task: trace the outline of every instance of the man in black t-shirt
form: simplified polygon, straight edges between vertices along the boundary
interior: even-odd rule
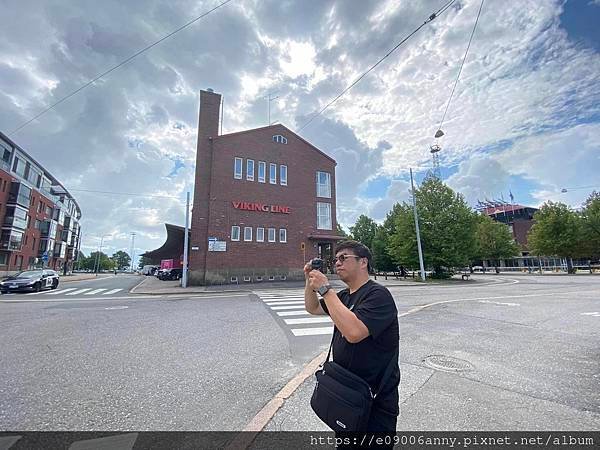
[[[304,268],[306,278],[305,297],[305,309],[312,314],[329,314],[337,330],[334,336],[333,349],[333,358],[336,363],[364,379],[374,391],[379,387],[381,379],[392,357],[396,360],[393,370],[379,394],[375,399],[366,431],[370,432],[395,433],[399,406],[398,388],[400,380],[400,371],[398,365],[399,329],[396,306],[390,291],[368,278],[371,261],[371,252],[367,247],[356,241],[347,240],[340,243],[336,248],[335,267],[340,279],[346,283],[349,287],[337,293],[331,289],[326,276],[318,270],[312,270],[310,262]],[[317,291],[323,298],[318,300]]]

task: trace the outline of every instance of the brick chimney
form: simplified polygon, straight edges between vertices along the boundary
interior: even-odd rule
[[[209,207],[211,187],[212,151],[212,138],[218,137],[220,115],[221,95],[214,93],[212,89],[200,90],[200,102],[198,132],[196,166],[194,196],[191,225],[191,239],[190,246],[199,248],[190,252],[189,265],[190,284],[205,284],[206,259],[208,248]]]

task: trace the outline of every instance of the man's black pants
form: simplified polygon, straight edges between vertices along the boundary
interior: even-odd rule
[[[375,407],[371,412],[366,433],[336,433],[336,438],[342,438],[351,443],[348,445],[340,445],[336,448],[343,449],[392,449],[394,446],[394,438],[396,431],[397,421],[398,415],[386,411]],[[365,442],[361,448],[360,444],[364,435],[366,435]],[[377,438],[381,439],[382,445],[376,445]],[[370,435],[373,435],[373,439],[370,443]],[[386,441],[390,444],[385,444]]]

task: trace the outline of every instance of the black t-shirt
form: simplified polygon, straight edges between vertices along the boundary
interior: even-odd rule
[[[351,295],[348,289],[344,289],[337,294],[344,305],[353,311],[369,330],[369,336],[358,343],[352,344],[345,339],[340,332],[336,329],[333,345],[333,357],[334,361],[364,379],[374,391],[378,388],[382,377],[391,359],[399,348],[399,329],[396,306],[392,296],[387,288],[370,280]],[[400,380],[400,371],[396,360],[394,369],[375,400],[376,405],[392,413],[398,414],[398,387]],[[329,314],[324,299],[319,299],[325,313]]]

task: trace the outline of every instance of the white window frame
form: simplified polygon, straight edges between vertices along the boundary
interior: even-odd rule
[[[331,207],[331,203],[317,202],[317,229],[326,230],[332,230]],[[323,220],[327,221],[324,223],[321,221]]]
[[[264,228],[262,227],[257,227],[256,238],[256,242],[264,242]]]
[[[235,225],[231,227],[231,241],[239,241],[240,239],[240,226],[237,226]],[[237,232],[237,238],[234,238],[234,236]]]
[[[235,156],[234,161],[234,179],[243,179],[243,159]],[[239,173],[238,173],[237,169],[238,161],[239,163]]]
[[[276,242],[276,229],[274,228],[268,228],[268,242]]]
[[[281,135],[275,135],[271,138],[274,142],[283,144],[287,144],[287,138]]]
[[[247,159],[246,162],[246,180],[250,181],[254,181],[254,169],[255,165],[253,159]]]
[[[279,242],[282,243],[287,243],[287,230],[284,228],[280,228],[279,231]]]
[[[266,179],[266,162],[263,161],[259,161],[258,170],[258,182],[265,183]],[[262,176],[261,173],[261,167],[262,169]]]
[[[269,166],[270,171],[269,174],[269,179],[270,184],[277,184],[277,164],[273,163],[270,163]]]
[[[251,242],[252,240],[252,227],[244,227],[244,241],[247,242]],[[249,239],[248,236],[248,230],[249,232]]]
[[[287,186],[287,165],[280,165],[280,184],[284,186]]]
[[[331,173],[322,171],[316,171],[316,185],[317,197],[326,198],[331,198]],[[320,184],[320,174],[325,174],[327,179],[326,184]]]

